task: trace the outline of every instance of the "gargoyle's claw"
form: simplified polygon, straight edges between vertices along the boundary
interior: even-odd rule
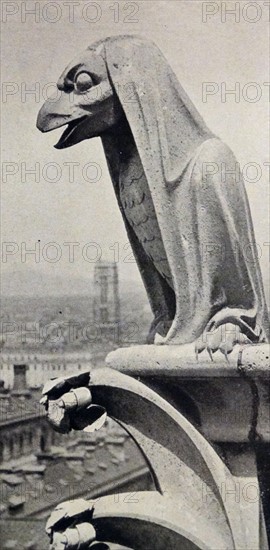
[[[240,344],[249,343],[249,340],[246,335],[241,332],[240,327],[231,323],[227,323],[217,327],[212,323],[211,329],[207,326],[202,336],[195,342],[195,351],[197,359],[198,360],[198,354],[205,350],[207,351],[212,361],[213,361],[213,354],[219,350],[225,357],[227,362],[229,362],[229,354],[232,352],[235,345]]]

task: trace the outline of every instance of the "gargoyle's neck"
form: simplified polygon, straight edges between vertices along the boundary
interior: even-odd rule
[[[103,134],[102,139],[103,146],[109,169],[114,185],[118,187],[119,183],[123,176],[131,171],[142,172],[142,166],[136,145],[130,128],[125,118],[120,123],[105,134]]]

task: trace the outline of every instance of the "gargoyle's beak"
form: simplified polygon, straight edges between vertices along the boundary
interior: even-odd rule
[[[67,127],[55,147],[58,149],[66,148],[85,139],[86,135],[86,126],[88,126],[88,121],[85,123],[90,114],[85,111],[75,103],[73,94],[61,92],[61,96],[56,99],[49,97],[41,108],[38,114],[37,121],[37,128],[42,132],[48,132],[66,125]]]

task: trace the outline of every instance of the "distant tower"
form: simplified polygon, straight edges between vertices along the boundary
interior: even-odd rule
[[[105,325],[109,328],[114,328],[116,324],[120,324],[120,310],[119,287],[117,263],[112,262],[99,262],[99,264],[95,266],[94,275],[94,322],[99,325]]]
[[[26,377],[26,371],[28,370],[28,366],[24,364],[14,364],[14,383],[13,387],[12,394],[18,396],[26,396],[30,397],[30,392],[27,386]]]

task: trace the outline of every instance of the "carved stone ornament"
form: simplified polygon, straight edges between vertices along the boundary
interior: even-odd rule
[[[68,125],[55,148],[63,149],[93,137],[101,137],[114,188],[127,231],[148,295],[155,318],[149,332],[149,342],[179,344],[197,341],[205,331],[215,335],[207,341],[209,349],[214,351],[223,345],[215,330],[226,323],[236,328],[228,337],[224,352],[230,352],[235,342],[241,341],[241,333],[251,342],[265,341],[269,334],[268,318],[248,201],[242,180],[235,177],[236,160],[230,149],[209,130],[180,84],[160,51],[153,43],[135,36],[114,36],[95,43],[74,59],[61,75],[57,84],[61,94],[57,101],[48,99],[39,112],[37,126],[41,131],[45,132]],[[205,338],[198,341],[199,352],[205,348]]]

